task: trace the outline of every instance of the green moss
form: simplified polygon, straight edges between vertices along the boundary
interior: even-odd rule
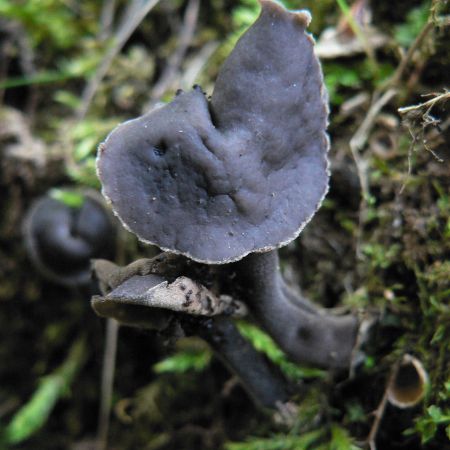
[[[293,380],[299,380],[307,378],[324,378],[326,374],[325,372],[319,369],[304,367],[289,361],[287,357],[283,352],[270,337],[258,327],[247,322],[241,321],[238,324],[238,328],[242,335],[249,340],[256,349],[264,354],[281,369],[286,376]]]

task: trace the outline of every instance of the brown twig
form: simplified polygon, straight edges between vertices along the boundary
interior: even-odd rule
[[[409,48],[405,55],[400,62],[393,76],[389,81],[389,85],[397,85],[402,79],[405,73],[408,66],[412,60],[415,53],[420,47],[427,36],[434,27],[434,23],[430,20],[429,20],[422,29],[421,31]]]
[[[367,438],[367,444],[371,450],[377,450],[376,443],[376,439],[381,423],[388,400],[388,392],[386,388],[383,395],[383,396],[377,408],[373,413],[375,418],[372,424],[369,434]]]
[[[386,104],[387,104],[398,95],[398,87],[404,76],[408,67],[417,51],[421,48],[426,38],[436,25],[445,26],[450,22],[446,16],[442,17],[437,17],[437,10],[440,0],[433,0],[429,16],[427,22],[409,48],[405,55],[401,60],[393,76],[383,85],[373,93],[371,106],[367,112],[365,119],[359,127],[350,141],[350,148],[357,170],[361,186],[361,200],[359,212],[359,221],[356,251],[357,256],[361,258],[360,247],[360,241],[362,233],[362,228],[367,207],[367,202],[370,193],[369,186],[369,181],[367,177],[367,161],[361,156],[360,152],[365,146],[372,130],[376,122],[376,118]]]
[[[448,16],[440,17],[437,16],[437,9],[442,0],[433,0],[430,10],[430,14],[426,23],[413,42],[408,49],[405,55],[402,59],[393,76],[388,81],[388,86],[398,85],[402,79],[417,50],[422,46],[425,40],[434,27],[439,26],[444,26],[448,25]]]
[[[404,118],[404,123],[407,128],[412,140],[408,150],[408,169],[406,177],[400,189],[399,194],[402,193],[410,177],[412,170],[412,155],[415,150],[417,142],[421,141],[424,148],[433,155],[433,156],[437,161],[442,163],[443,159],[438,156],[428,144],[425,134],[427,128],[431,126],[439,126],[440,120],[432,116],[431,113],[432,108],[439,102],[446,101],[450,98],[450,92],[447,90],[440,94],[436,93],[430,94],[434,97],[427,101],[419,104],[399,108],[398,111]],[[415,132],[414,128],[418,125],[420,127],[419,132]]]
[[[376,117],[383,107],[393,99],[398,94],[397,86],[403,77],[407,67],[410,63],[415,52],[420,48],[429,32],[433,29],[436,20],[435,15],[435,8],[438,0],[434,0],[430,13],[429,19],[419,34],[409,48],[406,54],[402,59],[393,76],[380,88],[374,92],[372,103],[366,115],[365,119],[356,132],[350,141],[350,145],[355,162],[358,168],[359,155],[358,151],[364,147],[375,122]],[[365,194],[364,177],[359,173],[363,194]]]
[[[368,435],[365,442],[369,446],[370,450],[377,450],[376,444],[376,440],[380,427],[388,401],[389,397],[388,393],[388,389],[393,379],[398,368],[400,363],[396,362],[391,368],[389,375],[387,378],[384,390],[383,395],[376,409],[372,413],[374,420],[372,424]]]
[[[378,115],[385,105],[389,103],[392,99],[397,93],[397,89],[391,88],[379,97],[374,99],[370,108],[365,117],[365,118],[353,136],[350,141],[350,146],[352,151],[357,155],[360,150],[364,148],[364,147],[367,142],[369,134],[375,123]]]
[[[360,152],[366,144],[377,117],[380,112],[386,104],[390,102],[394,98],[397,93],[397,89],[391,88],[373,102],[368,111],[365,118],[353,136],[350,141],[350,147],[353,159],[354,159],[361,188],[362,193],[359,210],[359,223],[357,233],[356,255],[361,258],[360,244],[362,233],[362,229],[367,209],[367,202],[370,196],[369,181],[367,175],[368,162],[361,156]]]
[[[431,110],[437,103],[450,99],[450,91],[444,89],[444,92],[440,94],[436,93],[432,93],[427,95],[434,96],[431,99],[425,102],[415,105],[408,106],[399,108],[398,111],[402,115],[412,111],[422,110],[424,109],[426,110],[425,114],[429,114]]]

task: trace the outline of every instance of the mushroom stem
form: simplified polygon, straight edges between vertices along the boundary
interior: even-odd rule
[[[324,368],[347,368],[351,365],[352,354],[356,343],[358,331],[358,319],[354,315],[336,316],[315,307],[307,300],[290,290],[281,276],[277,250],[264,253],[253,253],[233,265],[236,277],[235,283],[239,290],[238,295],[248,304],[250,311],[286,353],[296,362],[309,364]]]
[[[161,274],[135,275],[139,272],[145,272],[153,263],[154,269],[160,256],[151,261],[144,261],[122,268],[103,260],[94,261],[94,269],[103,289],[103,295],[92,297],[92,306],[99,316],[115,319],[124,325],[156,330],[162,333],[173,333],[173,324],[178,323],[186,335],[198,335],[208,342],[219,358],[240,380],[242,385],[256,404],[265,408],[276,409],[283,416],[289,415],[288,399],[289,395],[288,383],[280,372],[239,333],[232,321],[226,314],[235,314],[240,312],[230,303],[226,309],[215,311],[208,309],[206,316],[202,315],[206,311],[191,309],[196,300],[201,301],[207,288],[185,277],[181,277],[184,281],[184,289],[173,290],[174,283],[169,283]],[[179,292],[183,293],[183,300],[189,291],[189,302],[184,302],[187,308],[179,309]],[[209,305],[214,306],[214,295],[210,293]],[[211,317],[217,312],[224,315]],[[158,300],[165,298],[164,305]],[[290,417],[284,417],[288,422]],[[173,305],[168,304],[172,301]]]
[[[187,329],[205,340],[212,348],[217,356],[231,372],[239,378],[243,387],[256,404],[268,409],[278,409],[283,405],[287,404],[289,397],[287,381],[275,367],[271,366],[264,356],[255,349],[238,331],[232,320],[222,317],[201,320],[197,318],[187,317],[181,323],[190,322],[189,328],[183,325],[183,329]]]

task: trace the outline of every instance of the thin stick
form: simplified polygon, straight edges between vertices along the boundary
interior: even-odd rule
[[[421,30],[421,31],[409,48],[406,54],[402,59],[393,76],[389,81],[389,85],[397,85],[401,80],[405,72],[415,53],[422,44],[425,39],[428,35],[430,31],[434,28],[434,24],[430,19]]]
[[[416,51],[420,48],[426,38],[435,26],[439,25],[441,26],[446,24],[440,22],[440,18],[436,16],[437,12],[437,8],[440,0],[433,0],[431,5],[430,12],[428,19],[426,23],[422,29],[408,49],[408,50],[398,66],[393,76],[389,79],[387,83],[387,87],[397,85],[401,80]]]
[[[100,25],[101,23],[99,37],[101,40],[105,40],[109,38],[111,34],[114,17],[115,7],[116,0],[104,0],[103,2],[100,19]]]
[[[367,443],[369,446],[370,450],[377,450],[376,443],[376,439],[381,423],[387,403],[388,399],[388,392],[386,388],[383,395],[383,396],[377,408],[373,413],[375,418],[372,424],[369,434],[367,438]]]
[[[162,96],[170,87],[173,81],[192,40],[195,30],[197,24],[200,0],[190,0],[187,6],[184,17],[183,24],[180,29],[178,40],[179,44],[177,49],[171,56],[168,61],[168,63],[162,74],[152,90],[149,104],[145,108],[150,109]]]
[[[356,240],[356,255],[361,258],[360,248],[363,224],[367,207],[367,202],[370,194],[369,181],[367,175],[367,161],[362,158],[359,152],[365,145],[376,120],[377,116],[382,109],[397,93],[396,89],[391,88],[375,101],[374,100],[365,118],[351,139],[349,144],[356,167],[362,193],[359,210],[359,221]]]
[[[369,193],[368,182],[366,174],[365,165],[359,154],[359,152],[365,145],[368,139],[369,134],[375,123],[377,116],[382,109],[397,93],[397,89],[389,89],[379,98],[373,102],[363,121],[353,136],[350,141],[350,148],[358,171],[358,175],[361,186],[363,197],[367,197]]]
[[[350,145],[353,150],[358,151],[363,148],[368,138],[370,132],[376,120],[377,116],[381,110],[397,93],[396,89],[391,88],[385,92],[382,96],[374,101],[371,106],[367,113],[365,118],[350,141]]]
[[[369,193],[369,183],[366,172],[367,164],[360,156],[359,151],[363,149],[374,125],[378,114],[384,106],[392,100],[398,93],[397,88],[405,73],[416,51],[422,46],[424,41],[435,25],[446,26],[448,22],[447,16],[440,18],[436,17],[436,12],[439,0],[433,0],[428,20],[400,62],[393,76],[382,86],[374,92],[372,105],[366,115],[365,119],[352,138],[350,142],[350,148],[357,170],[362,192],[362,196],[359,215],[358,240],[356,253],[360,257],[360,245],[359,241],[362,233],[362,224],[367,205],[366,204]]]
[[[408,170],[404,181],[399,191],[399,195],[402,194],[408,182],[412,172],[412,155],[415,150],[417,142],[418,143],[420,139],[424,148],[433,155],[436,160],[441,163],[445,161],[438,156],[428,144],[427,138],[425,134],[426,128],[431,125],[438,126],[441,120],[436,119],[430,114],[433,107],[439,102],[448,100],[450,97],[450,92],[444,89],[444,93],[440,94],[435,93],[431,94],[434,97],[425,102],[415,105],[399,108],[398,112],[405,117],[404,123],[407,128],[412,140],[408,150]],[[421,121],[421,130],[417,133],[413,130],[418,121]]]
[[[427,101],[416,105],[414,105],[398,108],[398,112],[401,114],[409,113],[408,112],[420,109],[427,109],[428,114],[435,104],[441,101],[445,100],[450,99],[450,91],[445,90],[444,93],[436,95],[435,94],[431,94],[436,96]]]
[[[219,43],[216,41],[211,41],[206,43],[196,55],[192,57],[184,69],[180,82],[180,87],[189,87],[193,85],[198,76],[206,65],[211,57],[215,52],[219,46]]]
[[[373,414],[375,418],[373,422],[368,436],[366,441],[370,449],[371,450],[377,450],[376,444],[376,440],[388,401],[389,398],[388,389],[393,380],[401,362],[396,362],[391,368],[390,374],[387,379],[382,399],[381,400]]]
[[[107,319],[106,326],[106,333],[104,354],[102,368],[101,391],[101,399],[98,422],[97,445],[97,450],[106,450],[107,446],[110,418],[113,388],[114,376],[116,361],[117,347],[119,324],[115,319]]]
[[[120,325],[114,318],[108,318],[106,324],[106,333],[104,341],[104,353],[102,365],[100,406],[99,408],[97,438],[97,450],[106,450],[108,441],[108,436],[111,412],[112,397],[114,384],[114,379],[117,356],[117,344]],[[125,234],[123,230],[119,230],[116,242],[116,258],[119,263],[123,263],[125,259]],[[106,286],[105,291],[100,283],[100,288],[102,294],[106,294]]]
[[[88,112],[90,105],[101,82],[107,73],[111,64],[116,56],[121,50],[131,35],[149,12],[158,4],[160,0],[134,0],[130,5],[125,13],[125,17],[116,34],[115,44],[109,48],[99,65],[95,74],[90,80],[83,91],[81,104],[77,112],[76,116],[78,120],[82,120]]]

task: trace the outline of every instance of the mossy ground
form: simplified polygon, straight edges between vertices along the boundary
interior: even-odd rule
[[[297,382],[299,414],[292,428],[276,427],[267,415],[256,410],[245,393],[203,343],[196,340],[182,341],[173,354],[154,333],[122,328],[120,332],[109,449],[247,449],[340,449],[363,448],[392,366],[406,353],[416,356],[429,373],[429,388],[424,400],[412,409],[402,410],[387,406],[376,439],[379,449],[450,449],[450,121],[445,93],[450,84],[448,6],[443,2],[418,2],[372,2],[373,24],[390,39],[369,58],[365,53],[323,62],[331,102],[332,186],[323,207],[298,240],[281,251],[285,277],[300,284],[309,297],[325,306],[377,311],[382,318],[365,360],[354,378],[297,368],[289,363],[257,329],[247,328],[247,335]],[[164,73],[168,60],[177,50],[187,1],[162,0],[138,27],[113,61],[84,118],[76,121],[82,90],[113,42],[116,30],[104,42],[98,39],[101,2],[14,1],[0,0],[0,425],[3,431],[36,391],[64,361],[73,343],[82,337],[88,344],[78,370],[53,410],[36,431],[13,446],[5,436],[3,448],[32,449],[89,449],[96,432],[104,322],[91,311],[86,293],[60,288],[41,279],[28,262],[21,234],[21,222],[32,201],[52,187],[99,186],[94,171],[95,147],[116,123],[140,114],[151,99],[152,88]],[[210,94],[217,70],[238,36],[255,18],[259,9],[255,0],[217,0],[200,3],[196,29],[161,98],[168,101],[180,84],[196,81]],[[290,0],[286,6],[312,9],[311,30],[317,37],[325,27],[336,26],[342,14],[337,1],[319,2]],[[374,93],[385,93],[391,86],[397,93],[376,115],[362,147],[352,154],[349,144],[368,113]],[[399,66],[399,55],[413,45],[429,19],[435,21],[396,84],[391,80]],[[445,94],[430,112],[422,107],[403,121],[396,108],[430,100],[425,94]],[[126,235],[124,261],[154,253]],[[38,405],[30,420],[39,422],[44,406]],[[345,107],[359,94],[362,100],[350,110]],[[118,2],[118,18],[128,3]],[[21,434],[34,426],[25,422]]]

